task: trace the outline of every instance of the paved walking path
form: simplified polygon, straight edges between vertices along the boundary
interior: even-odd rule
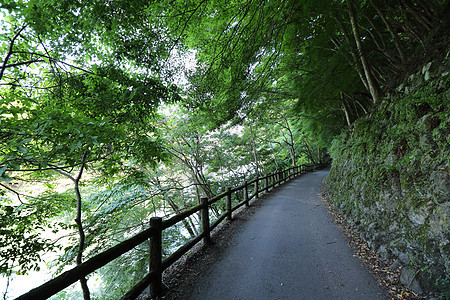
[[[216,300],[225,299],[229,300],[233,299],[309,299],[386,299],[385,292],[362,266],[353,253],[339,229],[331,220],[321,199],[319,192],[322,180],[328,173],[328,169],[304,175],[286,184],[263,201],[261,206],[247,223],[243,224],[239,232],[235,234],[219,261],[210,268],[199,280],[188,299]]]

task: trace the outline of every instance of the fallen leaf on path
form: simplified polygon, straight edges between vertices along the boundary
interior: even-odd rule
[[[426,295],[418,295],[416,294],[400,283],[401,267],[389,268],[394,263],[393,259],[382,258],[377,251],[375,251],[369,247],[367,243],[361,237],[358,232],[358,227],[353,223],[349,223],[343,215],[339,213],[335,207],[333,207],[327,195],[324,192],[322,195],[325,201],[329,213],[335,222],[342,230],[355,254],[354,256],[359,258],[364,266],[368,268],[381,285],[385,286],[389,291],[389,298],[396,300],[411,300],[426,299]],[[368,285],[372,284],[368,281]]]

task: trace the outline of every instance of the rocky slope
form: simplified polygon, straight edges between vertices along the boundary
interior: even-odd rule
[[[450,104],[450,63],[447,55],[445,59],[428,63],[418,72],[410,76],[407,82],[399,87],[396,94],[384,99],[376,111],[355,122],[351,128],[336,139],[331,150],[333,165],[327,181],[327,187],[334,205],[342,211],[350,221],[358,225],[359,231],[372,247],[385,256],[397,259],[395,264],[403,266],[401,281],[417,292],[428,291],[436,291],[445,297],[450,297],[450,186]]]

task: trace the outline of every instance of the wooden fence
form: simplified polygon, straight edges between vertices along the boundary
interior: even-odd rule
[[[136,299],[149,285],[152,297],[159,297],[162,292],[162,274],[165,270],[186,253],[196,244],[203,239],[205,244],[209,244],[211,240],[211,231],[219,225],[224,219],[232,220],[232,213],[240,207],[244,205],[248,206],[251,198],[258,198],[260,193],[268,192],[275,187],[285,183],[289,180],[305,173],[325,167],[327,163],[315,165],[304,165],[292,167],[286,170],[271,174],[264,177],[258,177],[251,181],[245,181],[243,185],[233,188],[227,188],[225,192],[210,199],[201,197],[201,204],[191,208],[166,220],[159,217],[153,217],[150,221],[150,228],[93,257],[81,264],[65,272],[51,280],[15,299],[45,299],[52,296],[112,261],[142,243],[150,239],[150,272],[125,295],[120,299]],[[182,246],[166,259],[162,260],[162,231],[201,211],[202,232]],[[209,207],[223,198],[226,198],[226,211],[210,225]],[[239,191],[243,191],[243,200],[232,207],[232,195]],[[249,189],[253,189],[253,194],[249,195]]]

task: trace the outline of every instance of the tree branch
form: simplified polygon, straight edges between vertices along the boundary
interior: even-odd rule
[[[7,63],[9,59],[13,53],[13,47],[16,40],[19,36],[22,31],[28,26],[26,25],[25,25],[20,28],[20,29],[11,40],[9,50],[3,62],[2,68],[0,70],[0,81],[2,78],[7,65]]]

